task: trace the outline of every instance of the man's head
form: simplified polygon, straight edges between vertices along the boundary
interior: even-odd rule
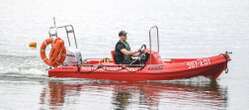
[[[125,41],[126,41],[127,37],[127,32],[122,30],[123,31],[120,31],[118,35],[119,35],[120,40]]]

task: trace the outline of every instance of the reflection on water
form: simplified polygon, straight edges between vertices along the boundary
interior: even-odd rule
[[[227,106],[227,88],[223,88],[219,86],[216,82],[199,83],[179,82],[144,82],[128,83],[120,82],[101,82],[93,81],[87,82],[53,81],[49,81],[47,86],[44,87],[40,95],[40,99],[41,109],[50,109],[54,110],[65,109],[75,109],[79,108],[88,109],[113,109],[117,110],[136,109],[144,109],[153,110],[171,108],[192,109],[190,110],[197,109],[205,110],[218,109],[225,109]],[[88,105],[92,103],[100,106],[94,106]],[[66,106],[68,105],[75,105],[73,106]],[[68,108],[73,107],[75,108]]]

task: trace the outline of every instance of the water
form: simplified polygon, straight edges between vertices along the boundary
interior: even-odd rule
[[[248,67],[249,63],[249,16],[248,12],[249,8],[249,0],[210,0],[206,1],[186,0],[179,1],[173,0],[156,0],[158,1],[128,0],[124,1],[118,0],[108,0],[104,1],[90,0],[73,1],[59,0],[27,0],[23,1],[17,0],[10,0],[8,1],[1,1],[0,6],[0,94],[0,109],[6,110],[21,109],[50,109],[54,110],[61,109],[99,109],[106,110],[115,109],[120,110],[124,109],[141,110],[147,109],[152,110],[156,109],[163,110],[167,109],[176,110],[236,110],[240,109],[244,110],[249,107],[249,85],[249,71]],[[79,47],[83,54],[83,58],[102,57],[110,57],[110,52],[118,39],[117,36],[118,31],[123,30],[128,31],[128,40],[133,49],[139,48],[143,42],[148,44],[148,28],[153,25],[158,25],[160,34],[160,53],[163,58],[182,57],[193,57],[208,56],[218,54],[227,50],[233,52],[232,56],[232,62],[229,63],[229,74],[223,74],[215,83],[201,77],[191,79],[172,81],[142,82],[133,83],[109,81],[101,81],[81,79],[53,79],[47,77],[47,71],[48,67],[39,59],[39,49],[32,49],[28,48],[27,44],[32,41],[37,41],[39,45],[47,36],[48,27],[53,24],[52,19],[55,15],[58,25],[73,24],[76,32]]]

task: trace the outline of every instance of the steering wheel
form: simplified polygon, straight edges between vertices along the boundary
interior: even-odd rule
[[[143,53],[144,53],[147,48],[145,44],[141,44],[143,45],[139,48],[140,52],[139,56]]]
[[[146,55],[145,51],[147,48],[145,44],[141,44],[143,45],[139,48],[139,52],[140,52],[137,59],[135,59],[132,63],[131,61],[130,65],[134,64],[137,60],[141,60],[142,57]]]

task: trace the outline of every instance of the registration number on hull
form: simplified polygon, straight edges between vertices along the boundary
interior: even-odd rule
[[[186,64],[188,68],[188,69],[192,69],[200,67],[206,66],[211,64],[211,60],[209,58],[205,58],[203,59],[198,59],[194,61],[187,62]]]

